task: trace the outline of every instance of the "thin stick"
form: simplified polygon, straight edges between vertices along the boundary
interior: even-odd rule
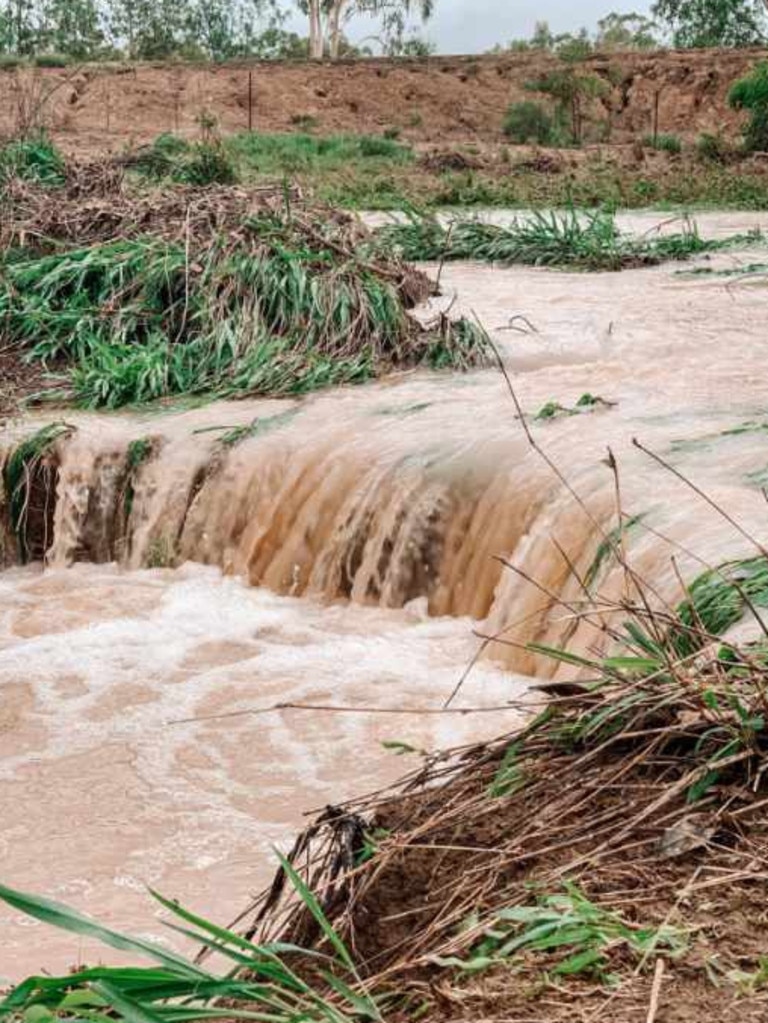
[[[656,961],[650,1001],[648,1012],[646,1019],[646,1023],[655,1023],[656,1017],[659,1009],[661,989],[665,970],[665,960],[659,956]]]
[[[360,713],[390,715],[428,715],[441,716],[446,714],[461,715],[480,713],[498,713],[504,711],[516,711],[520,709],[513,704],[484,707],[458,708],[395,708],[368,706],[346,706],[284,702],[261,708],[253,708],[213,715],[169,720],[167,726],[229,719],[247,716],[260,715],[285,710],[337,713]]]

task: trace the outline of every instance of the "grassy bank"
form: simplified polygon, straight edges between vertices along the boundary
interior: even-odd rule
[[[768,171],[759,161],[731,157],[727,163],[702,156],[696,149],[673,155],[651,148],[612,147],[584,150],[534,150],[521,146],[464,146],[420,152],[396,139],[380,136],[322,135],[299,131],[291,134],[239,134],[221,141],[232,173],[245,184],[258,185],[286,179],[315,194],[319,200],[350,209],[389,210],[415,205],[427,208],[456,207],[542,207],[563,206],[633,208],[705,207],[768,210]],[[137,166],[150,177],[187,180],[183,169],[195,152],[195,144],[165,134],[144,150]]]

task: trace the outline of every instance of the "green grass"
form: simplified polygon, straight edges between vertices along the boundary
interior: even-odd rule
[[[379,136],[364,136],[344,135],[318,136],[305,133],[274,134],[246,133],[237,135],[227,140],[227,148],[237,162],[245,179],[255,176],[266,175],[280,176],[308,172],[334,172],[338,171],[366,173],[378,167],[408,166],[414,159],[411,149],[395,140]]]
[[[562,892],[543,895],[530,905],[512,907],[499,911],[482,940],[473,948],[465,959],[453,958],[441,960],[441,964],[474,973],[502,964],[514,967],[516,958],[546,957],[548,973],[555,978],[587,974],[608,981],[609,953],[616,950],[626,951],[637,961],[643,961],[652,953],[679,954],[686,948],[686,933],[670,926],[641,927],[595,904],[575,884],[566,884]]]
[[[681,139],[677,135],[671,134],[659,134],[656,136],[649,135],[644,137],[643,142],[644,145],[657,151],[666,152],[673,155],[681,154],[683,148]]]
[[[161,134],[149,147],[139,152],[129,163],[145,180],[154,181],[168,180],[176,183],[200,187],[233,184],[237,182],[239,176],[236,165],[223,142],[217,137],[213,136],[192,143],[172,134]]]
[[[432,332],[424,331],[408,314],[398,283],[401,266],[390,271],[368,265],[351,250],[339,249],[332,225],[319,225],[309,233],[289,216],[266,215],[246,221],[238,232],[197,246],[192,262],[182,244],[151,237],[112,242],[44,256],[35,255],[0,264],[0,340],[19,347],[28,359],[64,373],[70,395],[82,406],[115,408],[175,395],[297,395],[328,386],[363,382],[391,369],[419,365],[440,368],[469,366],[485,359],[483,332],[463,321]]]
[[[13,140],[0,148],[0,195],[9,181],[14,178],[37,183],[45,186],[56,187],[65,183],[66,169],[64,158],[44,132],[25,139]]]
[[[286,871],[326,940],[327,951],[310,953],[289,944],[258,945],[225,928],[216,925],[153,892],[154,898],[171,918],[166,924],[175,934],[213,952],[230,966],[223,972],[213,972],[183,956],[145,940],[128,937],[55,902],[0,886],[0,899],[16,911],[79,937],[94,939],[108,947],[151,962],[151,966],[110,967],[100,966],[57,977],[48,975],[32,976],[13,989],[0,1004],[0,1019],[21,1023],[62,1021],[102,1023],[116,1019],[131,1023],[184,1023],[220,1019],[241,1019],[270,1023],[347,1023],[357,1020],[381,1021],[380,1007],[361,982],[348,949],[329,924],[319,903],[285,860]],[[303,978],[308,968],[313,972],[313,984]]]
[[[412,213],[405,222],[388,225],[378,231],[377,238],[383,252],[395,249],[406,259],[413,261],[472,260],[510,265],[565,267],[587,270],[618,270],[629,267],[655,265],[668,260],[681,260],[740,244],[752,244],[763,239],[760,234],[738,235],[724,240],[704,240],[692,224],[679,233],[665,236],[636,238],[620,233],[613,214],[607,211],[589,212],[571,209],[543,213],[536,210],[504,227],[474,218],[457,218],[444,222],[433,215]]]
[[[203,433],[220,432],[218,443],[226,448],[234,447],[247,440],[267,434],[291,422],[299,413],[301,409],[290,409],[285,412],[262,418],[256,418],[251,423],[234,427],[207,427],[193,432],[197,434]]]
[[[758,608],[768,608],[768,559],[759,555],[753,558],[733,561],[704,572],[695,579],[688,588],[688,598],[678,607],[678,615],[684,625],[699,628],[714,636],[720,636],[744,617],[750,604]],[[686,656],[703,646],[703,640],[681,630],[675,641],[676,647],[681,655]]]

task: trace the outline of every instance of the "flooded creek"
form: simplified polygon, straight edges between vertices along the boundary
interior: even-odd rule
[[[494,336],[534,435],[584,501],[581,507],[528,443],[502,375],[491,369],[460,376],[409,373],[374,385],[292,401],[253,401],[109,417],[66,411],[74,431],[56,443],[55,491],[44,533],[47,565],[14,566],[10,541],[0,582],[0,858],[4,883],[66,902],[118,928],[182,945],[163,928],[143,887],[149,885],[224,924],[271,875],[274,847],[289,844],[305,811],[386,785],[412,765],[383,742],[435,750],[493,736],[516,724],[531,676],[552,676],[555,665],[525,648],[530,641],[557,643],[570,627],[547,594],[571,595],[578,588],[561,551],[582,576],[594,561],[601,533],[617,523],[614,476],[604,465],[608,447],[618,460],[623,513],[643,517],[628,546],[633,565],[670,602],[703,565],[750,552],[744,537],[682,482],[632,445],[634,437],[686,474],[758,537],[765,537],[764,475],[768,480],[768,428],[763,373],[768,315],[768,281],[686,273],[677,265],[613,274],[585,274],[453,264],[441,271],[445,296],[433,304],[475,312]],[[101,952],[0,908],[0,979],[97,960]],[[473,631],[514,625],[515,646],[494,645],[471,675],[455,707],[503,707],[492,713],[435,715],[479,646]],[[731,233],[767,223],[760,215],[697,216],[702,235]],[[763,258],[748,249],[721,253],[698,266],[733,270]],[[36,413],[32,422],[9,423],[0,436],[3,451],[50,418]],[[608,563],[599,578],[602,593],[620,594],[624,575]],[[581,650],[595,650],[596,636],[581,626],[571,640]],[[349,713],[273,708],[284,703],[352,708]],[[503,569],[496,555],[513,561],[538,587]],[[632,230],[648,230],[663,217],[628,218]],[[140,465],[133,464],[138,441],[147,442]],[[541,416],[547,406],[581,411]]]

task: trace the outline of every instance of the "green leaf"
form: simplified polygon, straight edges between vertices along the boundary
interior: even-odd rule
[[[150,1008],[139,1003],[128,996],[115,985],[106,981],[101,981],[93,984],[93,989],[104,998],[127,1023],[164,1023],[163,1018]]]
[[[37,897],[0,885],[0,899],[15,909],[48,925],[82,936],[94,939],[112,948],[137,954],[155,960],[183,976],[208,980],[209,975],[181,956],[142,939],[134,939],[102,926],[74,910],[48,899]]]
[[[575,975],[590,970],[594,967],[604,965],[605,959],[601,952],[596,948],[589,948],[575,954],[562,962],[556,966],[553,972],[558,975]]]
[[[354,963],[344,943],[328,920],[318,900],[287,858],[277,852],[281,864],[286,874],[307,908],[336,952],[342,962],[353,975],[357,976]]]

